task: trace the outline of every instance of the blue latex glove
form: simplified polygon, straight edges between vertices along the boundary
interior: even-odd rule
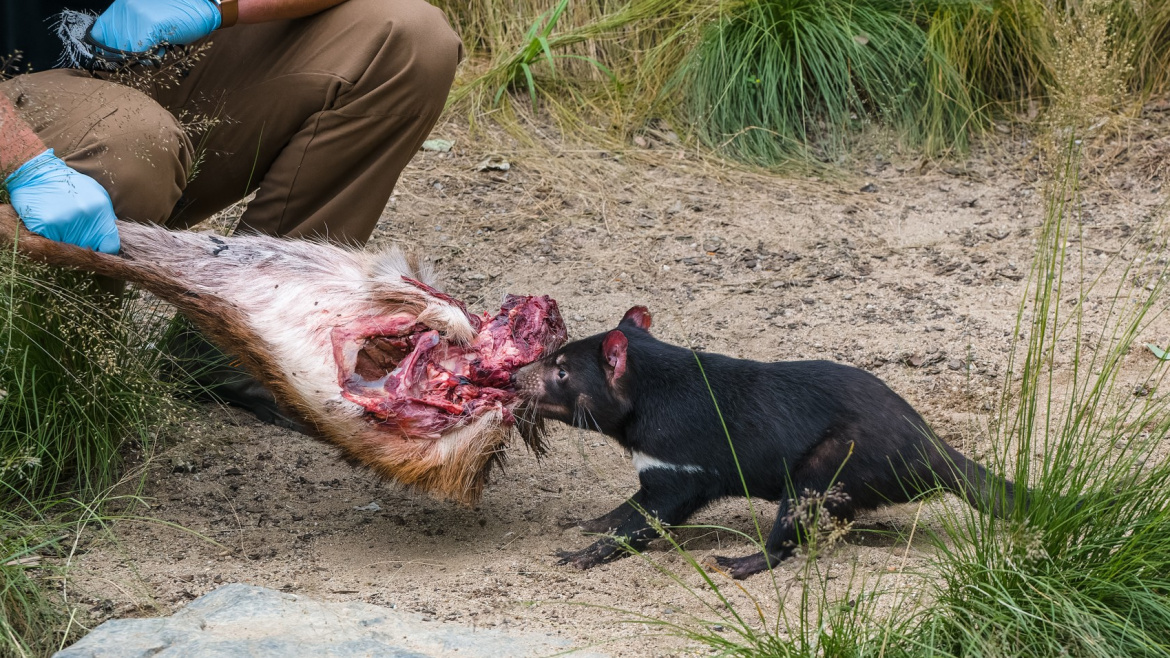
[[[12,205],[18,215],[29,230],[47,238],[111,254],[119,253],[120,244],[112,202],[107,192],[97,181],[71,168],[63,161],[55,156],[53,149],[49,149],[25,163],[4,180]]]
[[[210,34],[220,26],[222,18],[218,5],[211,0],[115,0],[112,5],[95,20],[90,33],[93,39],[109,50],[140,54],[156,54],[161,43],[187,45]],[[117,53],[104,53],[109,59],[118,59]]]

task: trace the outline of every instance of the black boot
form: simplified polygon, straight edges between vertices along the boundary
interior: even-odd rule
[[[307,434],[305,427],[282,411],[271,392],[262,384],[240,367],[234,364],[232,359],[209,341],[183,318],[177,317],[173,323],[163,348],[170,358],[170,364],[163,375],[179,384],[183,395],[193,400],[225,403],[246,410],[263,422]]]

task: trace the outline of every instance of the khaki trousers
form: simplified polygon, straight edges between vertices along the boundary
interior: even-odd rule
[[[98,180],[109,191],[119,218],[188,227],[256,191],[241,220],[239,230],[296,237],[315,236],[359,245],[369,238],[403,169],[420,147],[442,111],[463,48],[441,12],[422,0],[350,0],[313,16],[296,20],[230,27],[212,34],[201,59],[176,84],[149,86],[145,93],[77,70],[54,70],[18,76],[0,85],[41,139],[72,167]],[[211,129],[183,124],[211,117]]]

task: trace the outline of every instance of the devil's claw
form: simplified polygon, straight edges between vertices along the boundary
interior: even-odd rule
[[[586,548],[578,551],[558,551],[555,555],[559,558],[558,565],[571,565],[579,569],[585,570],[613,560],[623,555],[622,549],[616,542],[606,539],[602,539]]]

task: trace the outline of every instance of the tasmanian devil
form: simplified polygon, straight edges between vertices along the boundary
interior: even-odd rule
[[[561,562],[587,568],[626,554],[614,537],[622,537],[637,550],[657,535],[648,517],[655,517],[664,525],[678,524],[720,497],[747,495],[779,502],[779,512],[762,553],[740,558],[716,557],[714,563],[738,579],[757,573],[792,555],[805,531],[791,515],[791,500],[805,491],[824,492],[835,483],[844,490],[827,509],[835,517],[848,520],[859,510],[908,501],[938,488],[957,493],[981,511],[997,513],[1012,506],[1013,484],[989,473],[938,438],[912,406],[869,372],[829,361],[759,362],[694,351],[659,341],[649,333],[651,315],[645,307],[630,308],[615,330],[578,340],[517,371],[515,378],[520,395],[530,398],[540,416],[603,432],[629,450],[641,485],[633,497],[608,514],[579,524],[586,531],[611,533],[581,551],[560,553]]]

